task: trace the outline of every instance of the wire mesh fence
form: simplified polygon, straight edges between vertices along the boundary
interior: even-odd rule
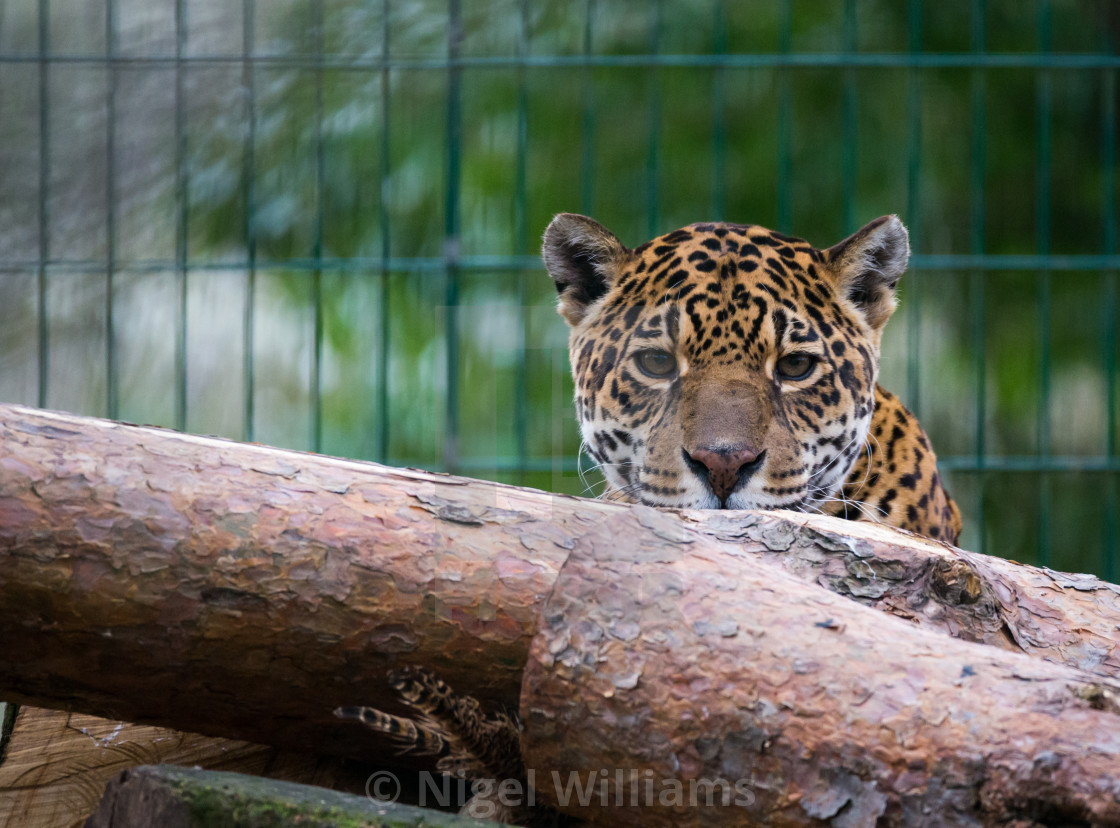
[[[900,395],[927,426],[966,519],[965,547],[1117,578],[1117,218],[1116,201],[1117,13],[1105,0],[973,0],[966,2],[655,0],[376,0],[162,0],[0,0],[0,399],[584,494],[585,490],[562,323],[552,309],[553,291],[535,253],[549,216],[563,210],[592,214],[632,245],[692,221],[720,219],[763,224],[826,247],[877,215],[897,211],[910,228],[914,257],[884,343],[883,384]]]

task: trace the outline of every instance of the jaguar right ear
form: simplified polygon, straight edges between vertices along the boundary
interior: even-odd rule
[[[843,241],[827,249],[825,254],[835,271],[838,283],[845,297],[857,307],[874,331],[879,332],[893,312],[896,304],[896,286],[907,266],[910,252],[907,230],[896,215],[877,218]]]
[[[544,264],[555,285],[560,298],[558,310],[570,325],[575,326],[583,319],[589,306],[607,292],[617,276],[619,266],[629,252],[608,229],[588,217],[562,212],[555,217],[545,231],[542,252]]]

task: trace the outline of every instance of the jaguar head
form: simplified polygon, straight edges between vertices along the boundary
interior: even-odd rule
[[[909,260],[908,234],[897,216],[880,217],[834,247],[818,250],[804,241],[751,225],[693,224],[629,250],[608,230],[588,217],[561,213],[548,225],[542,257],[559,294],[559,311],[570,327],[570,355],[576,390],[576,407],[586,448],[607,477],[609,498],[662,506],[702,508],[784,508],[808,511],[833,498],[866,445],[874,405],[881,332],[895,305],[895,288]]]

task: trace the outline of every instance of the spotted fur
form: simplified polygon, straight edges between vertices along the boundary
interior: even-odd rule
[[[527,774],[520,754],[520,723],[517,716],[501,712],[485,714],[476,698],[458,694],[432,673],[421,668],[407,667],[390,673],[389,682],[414,718],[401,717],[370,707],[339,707],[333,712],[340,718],[358,721],[374,730],[387,735],[400,746],[402,752],[439,757],[435,767],[443,773],[482,785],[459,811],[462,815],[531,828],[564,828],[572,823],[543,803],[529,800]],[[503,780],[517,781],[520,794],[516,799],[502,798],[498,786]]]
[[[519,725],[516,718],[505,713],[483,714],[477,700],[472,697],[455,694],[444,682],[428,671],[418,668],[406,668],[390,673],[389,680],[403,704],[410,708],[415,718],[404,718],[369,707],[339,707],[334,714],[341,718],[357,720],[374,730],[387,734],[407,752],[440,757],[436,767],[445,773],[465,779],[506,778],[522,770],[519,743]]]
[[[586,449],[605,474],[608,498],[668,507],[798,510],[888,524],[954,543],[960,534],[960,514],[938,476],[935,455],[920,424],[898,400],[878,386],[881,333],[894,308],[896,287],[910,257],[906,230],[896,216],[881,217],[830,249],[818,249],[801,240],[753,225],[693,224],[629,250],[600,224],[580,215],[560,214],[547,229],[542,257],[559,293],[559,310],[570,325],[570,349],[578,415]]]

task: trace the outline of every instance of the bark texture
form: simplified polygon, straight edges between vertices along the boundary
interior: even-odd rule
[[[361,704],[395,707],[385,672],[403,663],[424,664],[450,683],[490,701],[515,702],[538,610],[565,556],[588,527],[618,507],[440,475],[340,460],[18,407],[0,405],[0,641],[0,698],[263,743],[377,760],[392,754],[374,733],[333,717],[335,706]]]
[[[758,588],[769,595],[796,588],[856,610],[853,601],[911,622],[895,624],[891,650],[903,656],[922,627],[1110,677],[1117,673],[1120,638],[1120,592],[1109,584],[978,556],[880,527],[806,515],[696,512],[677,515],[410,470],[397,469],[0,404],[0,693],[0,698],[303,750],[384,761],[391,755],[377,735],[331,716],[335,706],[363,704],[395,709],[385,671],[406,664],[423,664],[460,692],[513,707],[541,610],[564,561],[610,518],[613,543],[620,548],[715,549],[735,566],[757,571]],[[738,600],[753,605],[754,595],[740,590]],[[1095,703],[1110,703],[1103,684]]]
[[[998,648],[957,640],[855,603],[683,527],[671,515],[635,507],[646,534],[630,535],[629,516],[610,520],[587,534],[566,561],[543,613],[526,672],[521,703],[525,761],[537,770],[538,790],[569,813],[605,825],[814,825],[828,820],[839,826],[911,825],[1120,824],[1120,688],[1095,674]]]
[[[884,526],[788,512],[762,513],[736,513],[693,511],[680,513],[693,529],[728,544],[729,553],[755,556],[791,575],[887,613],[962,639],[983,643],[1114,678],[1120,675],[1120,587],[1091,575],[1066,573],[957,549],[942,543]]]

